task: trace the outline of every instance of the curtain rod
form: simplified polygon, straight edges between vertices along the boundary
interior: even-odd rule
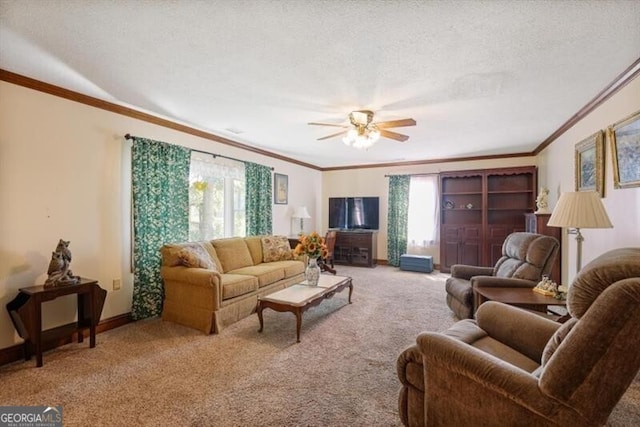
[[[426,176],[439,175],[439,173],[418,173],[414,174],[406,174],[388,175],[389,174],[384,175],[384,177],[399,176]]]
[[[219,157],[227,159],[244,163],[248,163],[246,161],[242,160],[241,160],[227,156],[209,152],[195,149],[191,149],[189,150],[197,152],[199,153],[211,155],[215,158],[215,157]],[[135,137],[133,136],[128,133],[123,137],[127,140],[131,140]],[[273,171],[274,170],[274,166],[269,168]]]

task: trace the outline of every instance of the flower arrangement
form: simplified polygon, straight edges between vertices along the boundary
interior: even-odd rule
[[[298,240],[299,242],[294,250],[295,254],[298,255],[304,254],[311,258],[326,258],[328,255],[328,249],[325,243],[324,238],[314,231],[308,235],[301,234]]]

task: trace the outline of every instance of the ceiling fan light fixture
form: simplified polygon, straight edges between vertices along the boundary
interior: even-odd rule
[[[362,149],[367,149],[374,145],[379,138],[380,134],[379,130],[374,126],[358,126],[357,128],[353,128],[348,131],[346,136],[343,138],[343,142],[347,145],[355,148]]]
[[[373,112],[369,110],[359,110],[357,111],[352,111],[349,115],[349,119],[351,124],[357,127],[365,127],[371,123],[373,116]]]
[[[373,145],[381,136],[387,138],[402,142],[408,140],[409,136],[387,130],[390,128],[410,126],[416,126],[415,120],[411,118],[400,119],[377,122],[373,122],[374,112],[369,110],[357,110],[349,113],[349,121],[351,126],[342,124],[311,122],[307,124],[312,125],[327,126],[343,128],[343,130],[334,134],[319,138],[317,140],[323,140],[345,135],[342,140],[346,145],[361,149],[367,149]]]

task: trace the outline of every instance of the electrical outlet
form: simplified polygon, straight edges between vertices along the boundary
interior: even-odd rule
[[[114,279],[112,284],[112,288],[114,291],[122,289],[121,288],[121,280],[119,279]]]

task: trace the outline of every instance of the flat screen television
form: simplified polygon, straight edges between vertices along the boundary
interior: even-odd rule
[[[333,197],[329,199],[329,228],[347,230],[356,230],[360,229],[367,230],[378,230],[379,226],[379,197]]]

